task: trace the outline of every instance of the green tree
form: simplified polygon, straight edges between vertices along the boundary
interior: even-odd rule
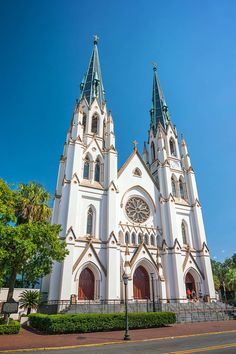
[[[20,308],[28,309],[27,310],[27,314],[28,316],[31,312],[31,309],[37,309],[38,306],[40,302],[41,297],[39,291],[35,290],[24,290],[20,295],[19,300],[20,304]]]
[[[50,194],[40,185],[33,182],[28,184],[20,184],[18,189],[12,193],[12,202],[10,199],[10,205],[13,204],[16,220],[16,224],[8,223],[4,222],[0,223],[0,268],[8,272],[9,276],[9,289],[7,299],[8,301],[12,299],[17,274],[23,272],[25,277],[28,281],[33,282],[37,279],[51,272],[53,261],[62,261],[68,252],[66,248],[65,242],[61,242],[58,237],[60,229],[60,225],[50,225],[49,218],[51,214],[51,210],[49,206]],[[5,216],[4,212],[2,219],[10,221],[8,211]],[[7,197],[9,191],[6,189]],[[3,198],[6,198],[3,192]]]
[[[225,278],[226,286],[228,290],[233,292],[234,293],[234,297],[236,300],[236,268],[231,268],[231,270],[230,268],[226,274],[225,273]]]
[[[3,224],[7,224],[7,223],[12,221],[13,223],[15,220],[15,195],[13,191],[11,190],[9,186],[4,180],[0,179],[0,223]]]

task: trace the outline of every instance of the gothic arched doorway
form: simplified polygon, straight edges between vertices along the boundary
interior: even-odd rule
[[[88,268],[85,268],[81,273],[79,279],[78,299],[79,300],[94,300],[94,285],[95,281],[93,272]]]
[[[143,299],[150,298],[150,291],[149,276],[147,272],[143,266],[139,266],[135,271],[134,273],[133,280],[133,287],[134,299]]]
[[[196,290],[195,281],[191,273],[189,271],[186,275],[185,281],[186,289],[186,290],[189,289],[192,293],[193,289],[196,293]]]

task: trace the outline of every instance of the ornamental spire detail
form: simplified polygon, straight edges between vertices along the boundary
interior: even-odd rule
[[[92,102],[96,96],[101,106],[102,107],[105,103],[105,96],[104,98],[105,92],[103,86],[101,71],[97,46],[99,38],[95,34],[93,43],[94,45],[87,72],[83,79],[80,86],[81,94],[81,100],[84,96],[90,106]]]
[[[150,111],[151,116],[151,120],[150,127],[151,128],[156,132],[159,122],[164,127],[162,128],[166,128],[167,125],[169,120],[170,120],[169,116],[168,107],[167,107],[163,93],[161,89],[160,83],[157,76],[157,65],[155,62],[153,65],[153,81],[152,102],[152,107]]]

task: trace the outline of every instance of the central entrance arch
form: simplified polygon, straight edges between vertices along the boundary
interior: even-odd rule
[[[94,300],[94,288],[95,280],[93,272],[88,268],[85,268],[81,273],[79,279],[78,299],[79,300]]]
[[[139,266],[135,271],[134,273],[133,280],[133,289],[134,299],[145,299],[150,298],[150,291],[149,276],[146,270],[143,266]]]

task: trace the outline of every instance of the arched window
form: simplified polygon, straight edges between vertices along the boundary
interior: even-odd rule
[[[155,147],[153,141],[151,144],[151,158],[152,162],[155,161],[156,157],[155,159]]]
[[[93,229],[94,216],[93,209],[90,207],[87,214],[87,232],[85,232],[89,235],[92,235]]]
[[[95,164],[95,173],[94,180],[98,182],[100,181],[100,162],[98,158],[97,157]]]
[[[160,186],[158,174],[156,174],[155,178],[158,190],[160,190]]]
[[[151,235],[151,245],[154,246],[155,246],[155,240],[154,235]]]
[[[144,241],[146,245],[149,245],[149,238],[147,234],[145,234],[144,240],[146,241]]]
[[[187,237],[186,226],[184,222],[182,222],[181,226],[182,236],[183,244],[187,244]]]
[[[176,156],[176,150],[175,143],[172,137],[169,142],[170,149],[170,153],[172,156]]]
[[[84,162],[83,178],[85,179],[89,179],[89,173],[90,161],[87,155]]]
[[[140,232],[138,235],[138,244],[141,244],[142,242],[142,235]]]
[[[125,243],[128,244],[129,244],[129,234],[127,231],[125,234]]]
[[[187,195],[186,184],[183,177],[180,177],[179,181],[179,185],[180,193],[181,198],[186,199],[187,199]]]
[[[134,232],[132,234],[132,244],[135,245],[136,243],[136,236]]]
[[[180,197],[184,199],[185,198],[184,185],[184,184],[181,178],[180,177],[179,183]]]
[[[174,177],[172,175],[171,180],[172,195],[175,197],[177,197],[176,185],[176,181]]]
[[[82,123],[84,130],[84,134],[86,130],[86,115],[84,112],[83,116]]]
[[[91,132],[97,134],[98,132],[98,115],[95,113],[92,118],[92,123]]]

